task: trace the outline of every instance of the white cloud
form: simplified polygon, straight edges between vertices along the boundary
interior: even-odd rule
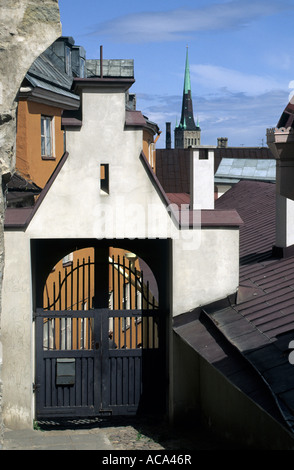
[[[280,89],[287,89],[287,84],[282,83],[271,77],[265,77],[253,74],[240,72],[240,71],[220,66],[212,65],[198,64],[190,66],[191,79],[197,83],[197,87],[201,86],[204,89],[208,91],[212,94],[217,93],[220,89],[223,94],[226,90],[235,93],[245,93],[251,95],[257,95],[265,93],[271,90]]]
[[[233,29],[238,29],[246,26],[254,20],[269,15],[275,14],[285,10],[294,8],[293,4],[286,0],[281,1],[273,0],[232,0],[225,3],[216,3],[202,8],[186,9],[182,8],[174,10],[155,12],[143,12],[125,15],[116,19],[103,23],[97,27],[93,34],[105,35],[110,36],[112,40],[117,40],[131,43],[165,41],[172,41],[190,37],[193,33],[203,31],[211,31]]]

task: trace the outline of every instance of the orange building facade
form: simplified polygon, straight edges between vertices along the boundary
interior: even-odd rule
[[[19,174],[27,180],[32,181],[40,187],[43,188],[56,167],[64,152],[64,132],[61,126],[62,109],[44,104],[31,101],[24,99],[20,99],[18,104],[17,123],[16,152],[16,169]]]

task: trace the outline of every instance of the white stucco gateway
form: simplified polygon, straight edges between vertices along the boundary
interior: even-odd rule
[[[235,293],[238,287],[239,233],[240,218],[235,211],[185,210],[179,211],[178,207],[170,204],[142,151],[143,132],[142,125],[129,121],[125,105],[125,93],[134,81],[128,79],[91,78],[75,80],[75,90],[81,94],[82,111],[81,124],[76,128],[71,121],[66,128],[66,153],[42,193],[34,208],[13,209],[7,210],[5,238],[6,261],[4,275],[1,324],[3,347],[3,416],[6,425],[13,428],[32,427],[35,416],[33,385],[35,381],[34,310],[38,305],[41,265],[52,256],[52,266],[55,261],[54,248],[59,257],[80,241],[83,246],[94,241],[98,247],[107,240],[113,244],[127,246],[130,251],[140,250],[152,263],[152,267],[162,279],[162,303],[168,315],[166,335],[168,339],[167,361],[169,377],[173,377],[173,355],[172,318],[195,308],[227,297]],[[108,187],[103,191],[100,184],[101,166],[107,167]],[[172,378],[168,393],[168,409],[171,414],[173,409]]]

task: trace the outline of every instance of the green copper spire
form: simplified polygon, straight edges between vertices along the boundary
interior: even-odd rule
[[[193,108],[191,88],[190,71],[188,53],[188,45],[186,51],[185,71],[184,78],[184,85],[182,103],[181,118],[178,126],[177,122],[174,132],[175,134],[175,148],[180,148],[182,149],[191,147],[195,147],[200,145],[200,136],[201,130],[199,126],[199,121],[197,116],[197,125],[195,124],[193,112]]]
[[[195,123],[193,115],[193,110],[191,90],[190,72],[189,68],[188,49],[187,45],[186,56],[185,70],[184,83],[184,88],[183,92],[182,109],[181,118],[180,122],[179,127],[185,130],[199,130]]]
[[[184,94],[188,94],[188,91],[191,91],[190,73],[189,67],[188,52],[188,47],[187,45],[186,56],[185,72],[184,85]]]

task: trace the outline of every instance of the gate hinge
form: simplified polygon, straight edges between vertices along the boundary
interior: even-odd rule
[[[40,387],[40,384],[33,383],[32,385],[33,391],[34,394]]]

